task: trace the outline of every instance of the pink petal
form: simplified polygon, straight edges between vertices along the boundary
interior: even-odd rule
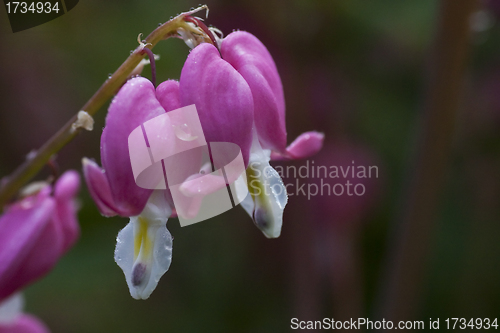
[[[286,148],[286,152],[283,154],[273,152],[271,155],[271,160],[301,159],[309,157],[314,155],[320,151],[323,145],[324,135],[325,134],[313,131],[303,133],[298,137]]]
[[[159,102],[166,112],[171,111],[177,109],[181,107],[179,91],[179,82],[174,80],[168,80],[161,83],[156,89],[156,96]]]
[[[131,79],[122,87],[110,106],[106,120],[106,125],[101,138],[101,159],[108,180],[111,193],[118,213],[125,216],[137,215],[142,211],[151,193],[151,190],[140,188],[135,182],[130,161],[128,145],[128,137],[131,132],[146,121],[164,113],[165,112],[156,97],[155,89],[149,80],[140,77]]]
[[[210,194],[214,192],[219,190],[227,185],[222,175],[219,176],[212,173],[204,174],[205,175],[200,174],[194,175],[188,178],[180,187],[181,192],[188,197],[202,197]]]
[[[92,160],[84,158],[82,160],[84,176],[89,192],[96,205],[101,213],[102,215],[110,217],[118,214],[110,189],[108,180],[102,169]]]
[[[56,200],[56,210],[54,216],[54,222],[60,226],[64,235],[63,248],[63,252],[65,252],[75,243],[78,238],[80,230],[77,218],[77,207],[74,199],[80,186],[80,179],[77,172],[71,170],[64,173],[58,180],[55,185],[54,196]]]
[[[37,318],[33,316],[26,314],[22,314],[13,324],[7,325],[0,325],[0,333],[50,333],[50,332],[46,325]]]
[[[230,34],[223,40],[221,47],[221,52],[223,59],[230,63],[243,77],[249,85],[253,96],[254,108],[254,119],[259,138],[264,148],[284,152],[286,145],[285,106],[282,83],[275,64],[270,54],[264,45],[254,36],[248,32],[238,31]]]
[[[48,243],[49,249],[40,249],[41,253],[43,264],[51,265],[59,257],[57,248],[55,252],[50,242],[54,242],[55,247],[57,247],[58,239],[54,239],[51,235],[46,235],[46,230],[48,226],[55,208],[55,203],[53,199],[49,197],[43,197],[36,202],[32,202],[32,198],[23,200],[17,205],[11,209],[7,210],[4,215],[0,217],[0,261],[0,300],[5,298],[26,285],[26,284],[35,280],[48,270],[48,267],[41,267],[37,264],[33,267],[27,267],[25,262],[31,262],[30,257],[34,248],[38,248],[37,244],[41,235],[49,236]],[[28,206],[22,209],[23,204]],[[50,226],[49,230],[54,230]]]
[[[180,100],[184,107],[195,103],[207,142],[233,142],[241,148],[244,160],[247,166],[252,138],[253,108],[253,99],[249,86],[241,75],[229,64],[221,59],[218,51],[212,44],[202,43],[191,51],[183,67],[180,80]]]
[[[303,133],[298,137],[288,146],[286,150],[292,158],[297,159],[306,158],[315,154],[321,149],[323,144],[324,138],[324,134],[318,132],[312,131]]]
[[[60,224],[53,218],[51,218],[48,224],[43,229],[36,239],[34,237],[29,243],[30,249],[28,254],[22,262],[19,270],[16,275],[16,282],[21,286],[27,285],[39,279],[50,272],[64,253],[65,234]]]
[[[56,199],[66,200],[70,200],[74,198],[77,194],[80,187],[80,178],[77,172],[73,170],[69,170],[60,176],[56,183],[54,187],[54,195]]]
[[[74,197],[79,188],[79,175],[73,171],[68,171],[62,175],[56,183],[53,198],[49,196],[50,186],[46,186],[38,193],[22,200],[10,207],[0,219],[0,273],[0,300],[46,274],[53,268],[59,259],[76,240],[79,233]]]

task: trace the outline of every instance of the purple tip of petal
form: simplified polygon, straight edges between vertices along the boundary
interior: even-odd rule
[[[80,187],[80,178],[77,172],[73,170],[69,170],[62,175],[55,184],[54,195],[57,199],[67,200],[72,199],[75,197]]]
[[[167,112],[177,109],[181,107],[179,91],[179,82],[174,80],[167,80],[159,85],[156,89],[156,96],[161,105]]]
[[[36,317],[26,314],[22,314],[15,322],[9,325],[0,325],[0,333],[50,333],[50,332],[46,325]]]
[[[271,157],[273,160],[296,159],[301,159],[309,157],[318,153],[321,149],[323,145],[324,138],[324,134],[319,132],[313,131],[303,133],[292,142],[287,148],[285,154],[272,153]]]
[[[93,161],[87,158],[83,158],[82,160],[84,176],[89,192],[97,207],[102,214],[109,217],[117,215],[108,181],[102,169]]]

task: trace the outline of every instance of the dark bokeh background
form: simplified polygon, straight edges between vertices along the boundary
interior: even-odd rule
[[[291,197],[285,212],[282,237],[270,241],[263,236],[240,207],[208,221],[180,229],[177,219],[169,220],[168,227],[174,237],[173,263],[148,301],[138,301],[131,299],[122,273],[113,260],[115,238],[127,219],[101,217],[84,188],[81,192],[80,222],[82,231],[81,240],[48,276],[26,290],[27,310],[42,319],[56,332],[290,332],[290,319],[317,320],[324,318],[373,317],[384,260],[395,216],[399,213],[422,109],[425,76],[424,69],[437,15],[438,1],[341,0],[335,1],[209,1],[210,15],[207,21],[227,34],[234,29],[248,30],[260,38],[272,54],[282,77],[286,99],[289,142],[302,132],[314,129],[326,133],[325,150],[309,160],[324,165],[378,165],[380,177],[365,182],[367,194],[359,198],[338,197]],[[500,43],[500,8],[493,2],[484,4],[471,21],[473,36],[452,157],[433,234],[430,260],[423,283],[422,303],[413,320],[454,317],[494,317],[500,314]],[[83,0],[68,14],[48,23],[13,35],[5,13],[0,13],[0,176],[11,172],[31,149],[37,148],[71,117],[137,46],[137,33],[147,34],[171,16],[198,4],[190,1],[107,1]],[[99,159],[99,142],[106,112],[104,108],[97,114],[94,132],[81,134],[58,154],[61,169],[80,168],[83,155]],[[156,46],[154,52],[162,56],[157,65],[158,81],[178,77],[189,50],[181,40],[171,39]],[[150,78],[148,66],[142,74]],[[305,160],[292,163],[301,166]]]

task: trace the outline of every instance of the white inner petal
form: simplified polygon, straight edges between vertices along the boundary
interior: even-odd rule
[[[5,325],[13,323],[18,317],[22,312],[24,305],[24,299],[21,293],[16,293],[11,296],[3,301],[0,305],[0,324]]]
[[[257,227],[263,232],[266,237],[271,238],[278,238],[281,232],[283,216],[283,211],[287,203],[288,198],[285,186],[276,170],[269,165],[271,151],[262,149],[255,133],[251,149],[249,165],[247,169],[247,177],[250,195],[241,203],[243,207],[252,218]]]
[[[156,287],[161,277],[168,269],[170,265],[172,256],[172,236],[166,228],[166,222],[172,211],[165,199],[163,191],[154,191],[147,203],[145,208],[139,216],[131,217],[128,225],[119,232],[115,252],[115,260],[124,273],[132,297],[136,299],[147,299]]]
[[[247,193],[249,194],[245,197],[245,199],[239,204],[243,207],[250,217],[252,217],[255,206],[255,204],[252,196],[251,193]]]

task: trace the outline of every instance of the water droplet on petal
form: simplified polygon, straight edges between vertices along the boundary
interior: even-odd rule
[[[191,132],[187,124],[182,124],[184,125],[178,126],[172,125],[174,126],[174,130],[176,137],[183,141],[192,141],[198,138],[198,136],[195,136],[191,135]]]

